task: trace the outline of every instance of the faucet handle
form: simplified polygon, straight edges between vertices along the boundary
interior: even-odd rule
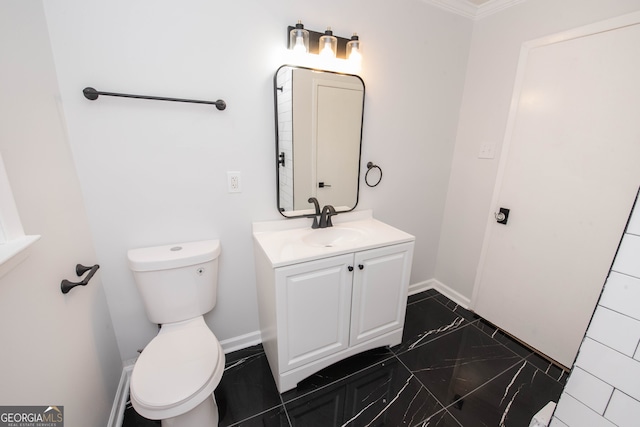
[[[331,208],[331,209],[327,214],[327,227],[331,227],[333,226],[331,217],[337,215],[337,214],[333,208]]]

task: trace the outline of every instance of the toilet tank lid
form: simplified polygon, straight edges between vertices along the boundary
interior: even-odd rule
[[[154,247],[133,249],[128,251],[129,266],[132,271],[150,271],[163,270],[194,265],[210,261],[218,257],[220,253],[220,244],[219,240],[208,240],[201,241],[173,244]]]

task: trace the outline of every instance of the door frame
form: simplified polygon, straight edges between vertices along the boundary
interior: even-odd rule
[[[483,275],[490,241],[496,220],[494,214],[498,207],[504,176],[506,169],[520,102],[520,98],[525,80],[529,54],[533,49],[614,30],[625,27],[640,24],[640,12],[634,12],[617,17],[532,40],[523,43],[520,51],[511,103],[509,110],[507,124],[502,144],[495,183],[487,219],[481,252],[477,267],[470,307],[473,311],[475,309],[481,289],[481,279]]]

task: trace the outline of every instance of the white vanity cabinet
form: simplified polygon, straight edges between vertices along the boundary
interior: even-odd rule
[[[298,382],[325,367],[350,356],[376,347],[397,345],[401,342],[414,244],[413,236],[379,223],[399,233],[394,239],[378,242],[374,239],[367,239],[368,244],[347,246],[328,249],[321,248],[321,253],[306,257],[304,248],[292,251],[303,258],[292,255],[286,260],[278,256],[292,249],[290,244],[281,245],[277,254],[271,253],[270,236],[254,232],[258,301],[262,341],[278,390],[282,392],[295,388]]]

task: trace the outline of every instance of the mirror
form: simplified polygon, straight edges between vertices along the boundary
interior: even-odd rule
[[[311,197],[316,197],[321,207],[331,204],[339,212],[354,210],[358,201],[361,143],[365,85],[359,76],[285,65],[278,69],[274,78],[274,88],[276,123],[277,206],[282,215],[289,218],[302,216],[314,213],[313,205],[307,201]]]

